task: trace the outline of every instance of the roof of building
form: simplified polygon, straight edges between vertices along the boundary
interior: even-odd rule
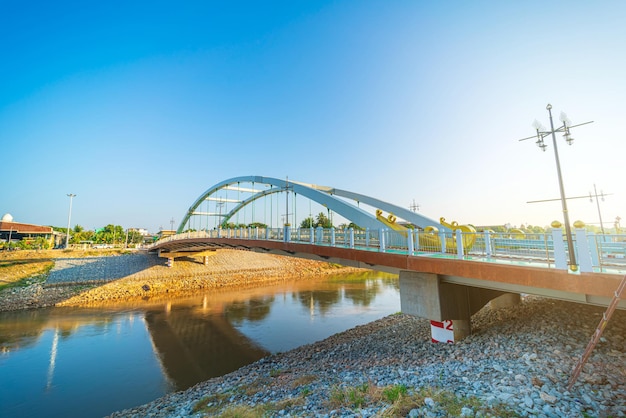
[[[53,228],[48,226],[44,226],[13,222],[0,221],[0,231],[11,231],[18,233],[53,233]]]

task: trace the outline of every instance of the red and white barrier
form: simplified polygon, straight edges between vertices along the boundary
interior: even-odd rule
[[[454,343],[453,320],[446,320],[442,322],[436,321],[431,320],[431,330],[432,342]]]

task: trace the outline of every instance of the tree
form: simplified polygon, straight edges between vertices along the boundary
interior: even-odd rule
[[[314,221],[312,217],[308,217],[302,221],[300,225],[300,228],[309,228],[314,226]]]
[[[125,232],[121,225],[117,225],[109,224],[103,228],[101,228],[96,230],[96,237],[95,241],[99,243],[114,244],[119,243],[123,243],[125,239]]]
[[[332,224],[326,215],[322,212],[320,212],[317,216],[316,218],[316,222],[314,226],[317,227],[321,226],[323,228],[331,228]]]
[[[139,232],[135,230],[129,230],[128,233],[127,243],[130,245],[131,244],[141,244],[143,241],[143,237],[140,232]]]
[[[301,228],[308,228],[312,227],[316,228],[318,227],[327,228],[331,228],[332,224],[326,215],[322,212],[320,212],[314,221],[313,218],[309,217],[303,220],[300,225]]]
[[[263,228],[267,228],[267,225],[263,223],[259,222],[252,222],[254,223],[250,223],[248,226],[252,228],[257,228],[257,227],[262,229]]]

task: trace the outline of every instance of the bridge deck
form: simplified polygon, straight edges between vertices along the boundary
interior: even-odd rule
[[[605,306],[609,304],[610,300],[619,284],[621,277],[619,269],[615,269],[611,273],[603,272],[572,273],[565,270],[550,268],[549,260],[543,263],[531,259],[527,260],[511,257],[507,260],[484,257],[466,256],[462,259],[450,254],[420,252],[413,254],[396,250],[377,251],[370,248],[322,245],[311,243],[295,242],[261,239],[212,237],[208,234],[201,236],[197,234],[181,234],[175,237],[158,242],[150,249],[160,251],[165,258],[168,253],[192,253],[221,248],[234,248],[320,260],[352,266],[398,273],[403,270],[439,274],[444,282],[508,292],[533,294],[552,298]],[[623,300],[618,307],[626,310],[626,304]]]

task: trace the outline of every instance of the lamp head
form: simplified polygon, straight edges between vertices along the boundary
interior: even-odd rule
[[[546,108],[547,110],[551,110],[552,109],[552,105],[551,104],[547,104]]]

